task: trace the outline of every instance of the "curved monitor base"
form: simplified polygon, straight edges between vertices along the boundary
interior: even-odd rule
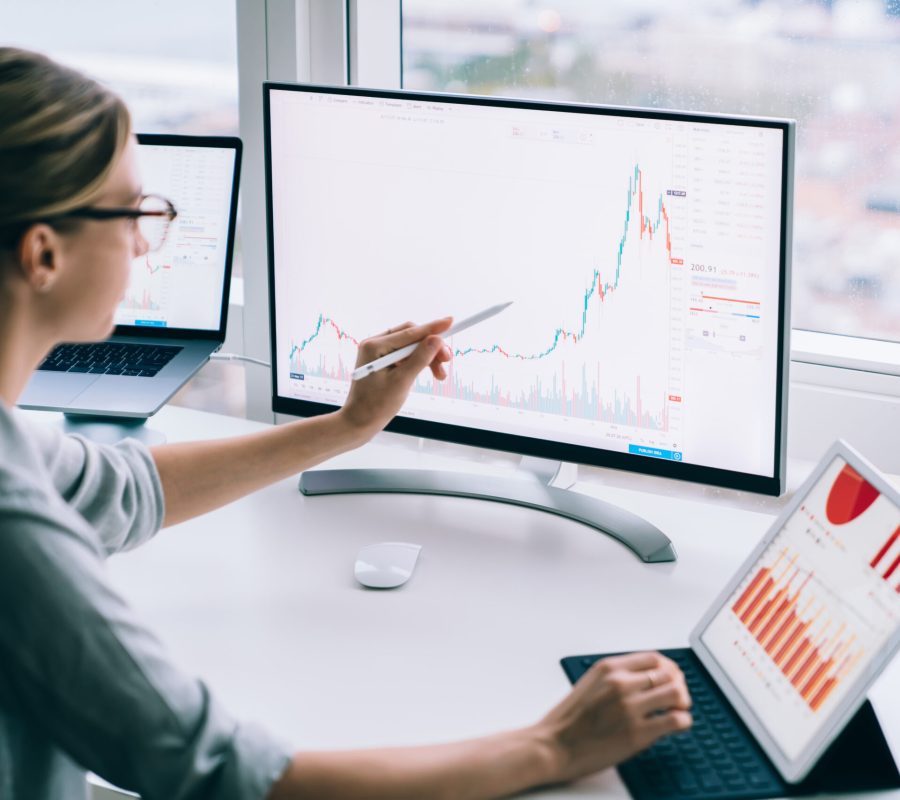
[[[548,512],[580,522],[611,536],[633,551],[644,562],[669,562],[677,560],[673,544],[660,530],[641,517],[607,502],[531,480],[419,469],[342,469],[338,470],[310,470],[301,475],[299,489],[305,495],[356,493],[403,493],[448,495],[509,503]]]

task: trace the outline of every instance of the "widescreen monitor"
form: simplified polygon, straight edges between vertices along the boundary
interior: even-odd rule
[[[437,383],[426,370],[388,430],[571,462],[617,468],[778,495],[784,484],[793,147],[792,121],[452,95],[269,83],[264,91],[274,411],[307,416],[332,411],[346,399],[359,340],[404,321],[470,314],[495,303],[513,300],[511,308],[449,341],[454,354],[447,381]]]

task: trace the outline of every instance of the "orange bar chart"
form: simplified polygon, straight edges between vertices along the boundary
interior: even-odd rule
[[[835,625],[824,603],[817,604],[809,586],[813,573],[804,573],[796,566],[797,556],[789,557],[786,550],[781,552],[772,565],[760,568],[732,606],[732,611],[773,661],[785,678],[813,711],[818,710],[863,653],[860,649],[851,653],[857,638],[847,633],[846,624]]]

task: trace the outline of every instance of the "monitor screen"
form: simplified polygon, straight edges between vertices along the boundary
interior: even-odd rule
[[[795,760],[828,725],[843,701],[855,690],[900,630],[900,509],[891,498],[881,493],[842,458],[835,458],[764,550],[701,634],[702,642],[786,758]]]
[[[197,140],[190,145],[190,138],[143,135],[139,136],[138,161],[144,193],[160,195],[172,201],[178,212],[162,248],[133,260],[130,285],[116,312],[116,324],[130,329],[163,330],[219,331],[223,315],[225,279],[230,262],[233,233],[233,207],[236,203],[236,163],[238,148],[234,146],[204,146]]]
[[[452,314],[460,318],[499,302],[514,301],[509,310],[450,339],[454,356],[446,382],[422,373],[406,405],[387,429],[568,461],[617,467],[776,494],[783,481],[787,304],[793,129],[792,122],[444,95],[267,84],[265,90],[266,152],[274,410],[304,415],[331,411],[346,399],[358,341],[408,319],[420,321]]]

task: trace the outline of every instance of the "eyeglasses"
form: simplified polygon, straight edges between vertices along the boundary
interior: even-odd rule
[[[76,209],[53,217],[48,223],[67,218],[84,218],[96,220],[104,220],[120,218],[127,218],[135,221],[142,237],[147,243],[149,252],[159,250],[165,243],[171,223],[177,216],[177,211],[172,202],[158,195],[143,195],[137,208],[104,208],[88,207]]]

